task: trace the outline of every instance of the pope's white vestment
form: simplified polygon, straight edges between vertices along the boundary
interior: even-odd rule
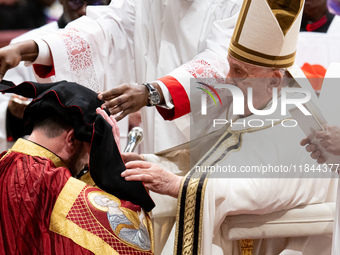
[[[340,92],[339,83],[339,78],[340,62],[334,62],[328,67],[327,72],[325,76],[320,94],[320,104],[329,126],[340,126],[340,119],[338,113],[333,109],[338,109],[340,106],[338,96]],[[337,178],[338,186],[336,202],[335,218],[334,223],[333,232],[332,255],[336,255],[340,254],[340,245],[339,241],[340,235],[340,186],[339,169],[335,169]],[[340,160],[338,163],[340,164]]]
[[[169,89],[171,96],[177,100],[181,100],[176,95],[181,94],[184,101],[188,100],[190,79],[198,76],[211,77],[225,77],[229,67],[226,60],[228,43],[235,25],[241,1],[237,0],[201,1],[178,0],[172,1],[163,0],[157,1],[118,0],[111,2],[110,6],[92,6],[87,8],[87,15],[71,23],[57,34],[53,36],[42,37],[48,44],[52,52],[54,69],[57,80],[65,79],[71,81],[75,81],[97,91],[104,91],[123,83],[138,83],[151,82],[158,79],[160,84],[164,83]],[[154,153],[187,142],[190,138],[189,118],[190,107],[177,108],[166,118],[171,119],[182,116],[172,122],[166,121],[159,115],[154,107],[143,107],[142,112],[142,125],[144,132],[143,152]],[[42,77],[47,74],[36,72]]]
[[[318,164],[309,155],[299,143],[305,136],[298,126],[293,127],[295,122],[291,121],[289,114],[283,117],[279,114],[273,114],[269,116],[252,116],[237,119],[233,127],[225,127],[220,137],[211,150],[202,157],[194,169],[199,171],[190,171],[194,178],[187,180],[189,184],[183,186],[179,200],[180,206],[177,212],[178,233],[182,233],[182,246],[192,250],[195,230],[189,226],[196,225],[198,233],[202,233],[201,240],[201,254],[239,254],[238,243],[226,240],[220,227],[226,216],[241,214],[263,214],[292,208],[299,205],[318,203],[325,201],[330,180],[322,171],[308,171],[304,168],[317,168]],[[279,240],[269,239],[254,248],[254,254],[264,255],[279,254],[284,251],[282,254],[309,254],[317,239],[322,248],[323,254],[330,254],[330,238],[326,239],[322,237],[309,242],[296,242],[293,249],[295,253],[291,253],[290,242],[284,243],[288,240]],[[168,215],[174,215],[175,206],[172,198],[167,202],[159,195],[152,193],[152,196],[156,203],[156,207],[153,211],[153,216],[161,218],[167,215],[165,211],[165,203],[169,210]],[[159,164],[179,174],[183,174],[183,163],[178,167],[179,155],[171,155],[172,163],[167,162],[164,158],[147,155],[146,159]],[[207,170],[206,166],[227,167],[222,173],[217,170],[205,179],[201,177]],[[167,244],[162,254],[170,254],[171,245]],[[205,146],[208,138],[202,139],[201,147]],[[206,180],[205,184],[199,185],[199,180]],[[279,120],[288,119],[281,125]],[[197,191],[200,186],[202,189],[201,193]],[[177,241],[176,246],[179,246],[181,241]],[[183,201],[183,193],[187,194]],[[269,119],[276,119],[272,123]],[[267,174],[271,171],[276,173]],[[323,241],[328,245],[324,246]],[[202,202],[197,205],[198,201]]]
[[[276,167],[276,171],[278,171],[278,178],[269,177],[265,178],[260,178],[267,175],[260,173],[251,173],[243,174],[241,178],[228,178],[229,173],[217,174],[212,174],[208,180],[205,192],[203,218],[203,255],[211,249],[211,244],[205,241],[213,236],[213,243],[223,247],[224,254],[232,254],[233,248],[230,243],[223,240],[223,234],[220,230],[220,226],[226,216],[240,214],[263,214],[292,208],[298,205],[305,204],[311,204],[325,201],[328,189],[329,179],[321,178],[302,178],[312,176],[306,173],[291,174],[292,178],[286,178],[290,175],[284,172],[296,166],[317,165],[298,143],[305,136],[298,127],[292,128],[284,127],[280,124],[267,129],[253,128],[246,129],[237,127],[230,130],[234,134],[241,135],[242,137],[240,148],[226,156],[217,164],[228,166],[236,166],[237,171],[254,169],[270,171]],[[271,253],[276,249],[274,244],[271,251],[259,250],[257,254],[278,254],[283,250],[276,250],[276,253]],[[313,177],[318,176],[323,177],[321,172]],[[250,168],[255,166],[259,168]]]

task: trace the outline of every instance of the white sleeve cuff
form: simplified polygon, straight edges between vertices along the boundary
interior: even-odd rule
[[[28,66],[32,64],[36,64],[48,66],[52,66],[53,64],[51,53],[48,45],[44,40],[40,39],[35,39],[33,40],[37,43],[39,52],[37,57],[35,61],[31,62],[27,61],[25,61],[25,66]]]
[[[170,93],[168,89],[163,82],[162,82],[158,80],[156,81],[155,81],[160,87],[161,90],[165,101],[165,104],[163,105],[159,105],[157,106],[162,107],[168,109],[173,109],[174,107],[172,98]]]

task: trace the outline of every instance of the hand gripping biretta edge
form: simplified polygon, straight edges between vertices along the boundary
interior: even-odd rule
[[[43,84],[31,82],[26,82],[22,83],[17,86],[11,82],[4,80],[0,82],[0,91],[4,93],[13,93],[34,99],[26,108],[24,115],[25,133],[30,134],[33,128],[34,118],[43,112],[54,112],[67,121],[74,129],[75,138],[79,140],[91,143],[91,147],[89,167],[91,176],[98,187],[120,199],[129,201],[140,206],[147,211],[151,211],[155,205],[144,186],[142,182],[127,182],[120,174],[126,169],[113,135],[111,126],[102,116],[96,113],[96,109],[105,103],[97,98],[97,93],[79,84],[65,81],[54,83]]]

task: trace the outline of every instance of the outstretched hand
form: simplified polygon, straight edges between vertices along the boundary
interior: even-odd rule
[[[167,172],[159,166],[155,164],[143,161],[130,161],[125,165],[127,169],[121,175],[127,181],[142,181],[145,187],[150,190],[160,194],[167,195],[177,198],[179,191],[182,179],[181,177],[169,172]]]
[[[330,153],[334,155],[340,155],[340,127],[334,126],[330,126],[324,125],[324,131],[319,131],[315,132],[315,138],[320,140],[320,144],[325,150],[325,151]],[[325,159],[321,152],[314,143],[313,145],[308,138],[305,138],[299,143],[303,146],[307,145],[306,147],[306,151],[312,153],[310,154],[313,159],[317,159],[317,162],[320,164],[325,163]]]
[[[38,47],[36,43],[32,40],[27,40],[29,41],[25,41],[9,45],[0,49],[0,81],[2,80],[8,70],[15,67],[19,65],[20,61],[34,61],[38,55]]]
[[[137,111],[148,104],[148,93],[147,88],[143,85],[129,84],[125,83],[117,87],[98,94],[98,99],[107,101],[102,105],[102,108],[106,108],[111,114],[115,116],[116,120],[118,121],[122,119],[129,114]]]
[[[19,65],[20,61],[21,61],[21,57],[20,53],[16,48],[11,45],[10,45],[0,49],[0,81],[2,80],[8,70]]]
[[[307,152],[311,152],[310,153],[311,158],[315,159],[320,164],[321,164],[325,163],[325,159],[320,150],[319,151],[317,147],[314,143],[313,145],[308,138],[304,138],[300,143],[301,146],[306,146],[305,148]]]
[[[112,130],[115,141],[120,152],[121,154],[120,143],[120,133],[119,128],[117,122],[113,116],[108,116],[108,115],[103,109],[97,108],[96,111],[96,113],[101,115],[112,127]]]
[[[340,155],[340,127],[336,126],[325,126],[325,131],[318,131],[314,134],[316,138],[321,140],[320,143],[323,148],[328,152],[334,155]]]

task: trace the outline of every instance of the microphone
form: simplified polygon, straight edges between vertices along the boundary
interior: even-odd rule
[[[143,141],[143,129],[139,127],[136,127],[132,128],[128,135],[128,142],[124,150],[124,152],[133,152],[137,146],[137,145]]]

